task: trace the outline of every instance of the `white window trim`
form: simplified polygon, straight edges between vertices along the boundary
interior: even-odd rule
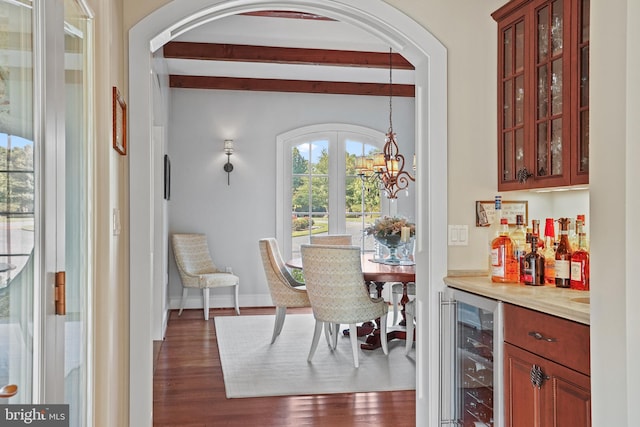
[[[277,181],[276,190],[276,238],[282,251],[283,256],[288,259],[291,255],[291,222],[289,213],[291,196],[291,171],[292,167],[290,151],[292,145],[297,144],[308,139],[312,134],[314,138],[325,138],[332,141],[329,145],[329,151],[330,159],[333,155],[338,160],[330,163],[329,176],[338,176],[340,170],[345,171],[345,157],[339,153],[344,153],[347,138],[367,139],[369,144],[382,148],[384,144],[385,134],[377,130],[361,126],[341,123],[326,123],[302,127],[277,135],[276,140],[277,153],[276,160]],[[330,194],[334,198],[329,200],[330,206],[336,206],[337,212],[344,212],[346,202],[344,197],[338,197],[345,192],[345,180],[330,180]],[[392,215],[396,214],[397,204],[388,202],[387,198],[381,197],[381,211]],[[338,215],[330,215],[329,229],[341,234],[345,231],[341,225]]]

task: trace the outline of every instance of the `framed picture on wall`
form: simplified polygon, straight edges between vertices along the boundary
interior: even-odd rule
[[[164,157],[164,200],[170,200],[171,174],[171,164],[169,156],[165,154]]]
[[[127,155],[127,141],[126,137],[127,133],[126,104],[124,100],[121,96],[119,90],[114,86],[112,90],[113,94],[112,106],[113,110],[113,148],[122,155]]]
[[[528,201],[502,201],[502,217],[507,218],[509,225],[516,225],[516,215],[523,215],[523,223],[528,224]],[[476,227],[489,227],[495,220],[495,201],[476,201]]]

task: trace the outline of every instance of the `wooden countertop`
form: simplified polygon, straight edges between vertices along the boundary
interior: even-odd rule
[[[450,271],[448,276],[444,278],[445,284],[450,287],[531,309],[588,325],[590,325],[590,292],[562,288],[558,288],[552,285],[540,286],[528,286],[523,284],[507,283],[492,283],[487,274],[482,274],[478,272]]]

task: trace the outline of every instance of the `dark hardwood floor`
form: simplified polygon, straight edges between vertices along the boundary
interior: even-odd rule
[[[328,426],[334,427],[351,426],[389,426],[406,427],[415,425],[415,391],[384,392],[230,399],[226,398],[214,324],[212,316],[236,315],[233,309],[212,309],[209,322],[203,319],[202,310],[185,310],[180,318],[175,310],[171,312],[165,340],[154,345],[154,405],[153,412],[154,426],[207,427],[240,426],[273,427]],[[274,314],[274,308],[241,308],[242,315]],[[291,309],[290,313],[309,312],[309,309]]]

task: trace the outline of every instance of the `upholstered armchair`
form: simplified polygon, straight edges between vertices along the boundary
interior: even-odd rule
[[[183,286],[183,292],[179,312],[180,316],[184,308],[186,298],[189,288],[202,289],[205,321],[209,319],[209,288],[234,287],[234,300],[236,312],[239,316],[238,294],[239,278],[232,273],[221,271],[215,265],[211,257],[205,234],[172,234],[172,242],[175,259]]]
[[[310,363],[316,350],[323,325],[327,324],[331,325],[333,330],[333,325],[348,324],[354,363],[355,368],[359,366],[357,331],[356,323],[380,319],[380,338],[384,354],[388,354],[386,323],[388,311],[388,306],[382,298],[371,298],[366,289],[362,272],[360,247],[353,246],[314,245],[301,245],[302,262],[305,281],[314,316],[316,320],[313,339],[308,358]]]
[[[286,267],[279,250],[276,239],[272,238],[259,239],[259,246],[264,270],[272,300],[276,308],[276,315],[271,343],[273,344],[283,328],[287,307],[310,307],[310,302],[304,284],[295,280]]]

